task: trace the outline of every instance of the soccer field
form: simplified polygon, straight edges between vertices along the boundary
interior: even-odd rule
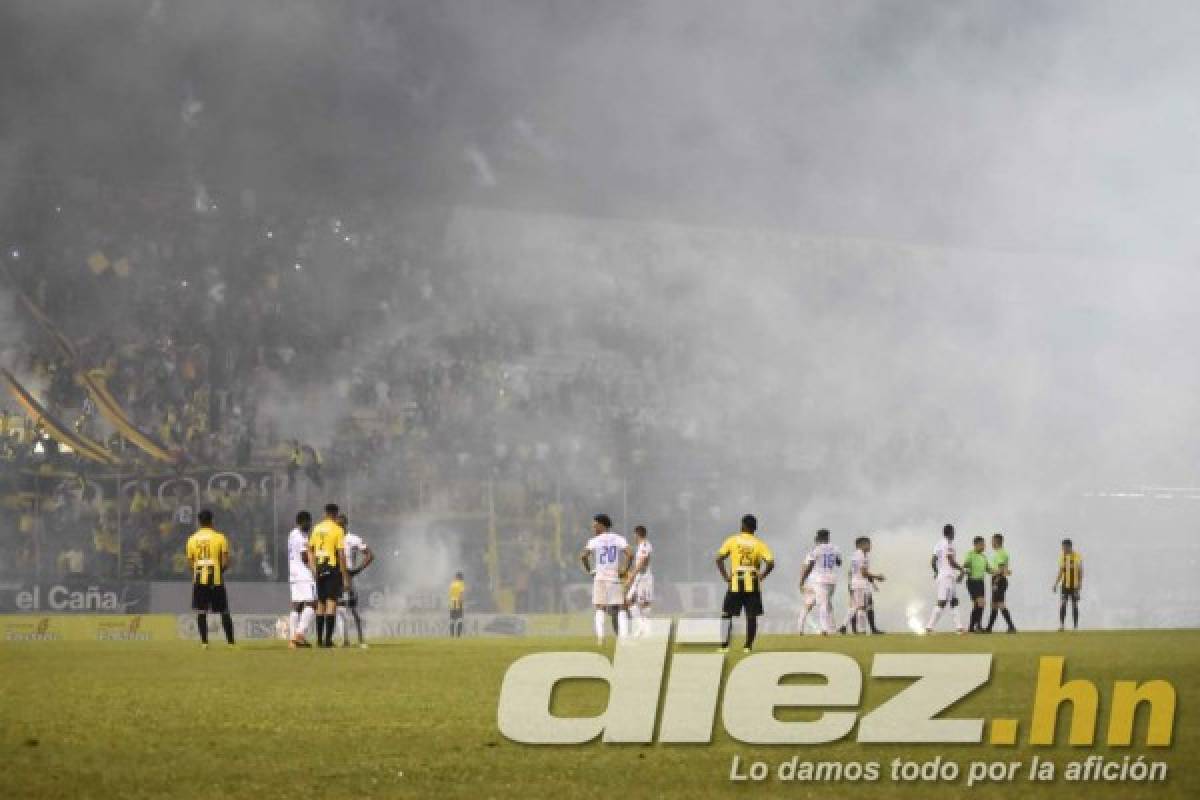
[[[289,651],[277,642],[253,642],[230,649],[218,642],[206,653],[193,643],[5,643],[0,649],[1,710],[7,797],[527,797],[932,797],[1067,796],[1187,798],[1200,796],[1200,766],[1196,762],[1200,722],[1189,702],[1200,694],[1200,631],[1134,631],[977,637],[889,635],[868,638],[764,637],[757,652],[813,649],[846,652],[864,666],[865,710],[870,710],[900,687],[867,677],[874,652],[994,652],[991,682],[950,710],[955,717],[1017,716],[1022,727],[1017,746],[863,745],[849,739],[830,746],[790,747],[745,745],[729,740],[718,717],[712,745],[639,745],[527,746],[507,741],[496,729],[497,700],[505,670],[518,657],[533,652],[595,649],[584,639],[506,638],[378,641],[369,650]],[[1068,678],[1087,677],[1100,688],[1101,706],[1095,748],[1028,747],[1025,734],[1041,655],[1066,655]],[[1112,680],[1165,678],[1176,687],[1179,702],[1172,748],[1145,748],[1143,720],[1129,749],[1104,745]],[[1112,758],[1143,755],[1169,764],[1169,778],[1160,784],[1036,783],[1024,779],[1032,755],[1063,762],[1094,755]],[[774,765],[798,755],[801,761],[879,761],[885,774],[872,783],[730,783],[733,756]],[[937,785],[893,782],[886,772],[893,757],[925,761],[939,756],[962,763],[964,772],[957,781]],[[555,713],[598,714],[606,699],[601,684],[577,682],[564,685],[556,698]],[[1022,761],[1017,782],[965,787],[965,765],[971,760]],[[1057,742],[1066,742],[1064,707]],[[741,657],[740,652],[728,655],[726,670]]]

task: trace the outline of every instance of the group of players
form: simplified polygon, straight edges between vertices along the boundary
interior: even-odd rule
[[[1006,600],[1012,564],[1001,533],[991,534],[991,554],[986,553],[986,538],[977,535],[960,563],[954,544],[955,527],[947,523],[931,557],[936,599],[923,632],[931,635],[948,608],[957,632],[991,634],[998,615],[1003,615],[1009,633],[1017,633]],[[596,643],[603,645],[607,617],[611,617],[617,637],[645,635],[648,631],[653,588],[650,564],[652,549],[644,526],[637,526],[637,553],[632,553],[624,537],[612,531],[610,517],[600,513],[593,518],[592,535],[579,556],[584,570],[592,576]],[[873,594],[885,576],[870,569],[871,538],[859,535],[849,563],[849,602],[845,621],[835,630],[833,602],[843,563],[842,553],[832,541],[828,530],[817,531],[812,549],[806,555],[800,582],[804,608],[799,620],[799,631],[807,633],[809,616],[816,611],[817,629],[824,636],[836,632],[881,633],[875,623]],[[744,515],[739,532],[725,539],[716,554],[716,567],[727,587],[722,607],[722,651],[728,650],[734,616],[746,615],[745,651],[751,651],[756,637],[758,617],[764,614],[761,587],[775,567],[774,554],[757,532],[758,522],[754,515]],[[1071,604],[1074,627],[1078,629],[1078,605],[1083,577],[1082,557],[1065,538],[1052,591],[1061,592],[1059,631],[1064,630],[1067,605]],[[968,628],[964,628],[958,607],[957,585],[965,581],[972,604]],[[989,581],[991,609],[986,626],[983,621],[988,602]]]
[[[374,555],[361,537],[346,531],[347,519],[336,504],[325,505],[325,518],[313,528],[310,512],[302,511],[297,514],[295,527],[287,537],[291,602],[288,638],[290,648],[311,647],[306,637],[312,622],[316,620],[318,647],[332,647],[340,610],[339,601],[350,611],[356,625],[359,645],[365,649],[353,578],[374,561]],[[192,607],[197,615],[197,630],[204,648],[208,648],[207,613],[219,613],[228,645],[235,645],[233,621],[230,613],[225,577],[231,558],[227,536],[214,529],[212,510],[204,509],[197,514],[198,530],[187,540],[186,553],[193,576]],[[350,646],[348,630],[342,617],[343,646]]]
[[[317,647],[331,648],[340,619],[344,647],[350,645],[345,609],[353,616],[359,646],[366,649],[353,579],[374,561],[375,555],[359,535],[347,532],[348,518],[332,503],[325,506],[325,518],[314,527],[309,511],[300,511],[287,540],[291,605],[287,634],[289,648],[309,648],[308,633],[315,618]],[[582,567],[593,579],[594,633],[601,646],[609,620],[618,638],[647,636],[651,631],[650,613],[653,601],[652,548],[645,525],[635,527],[636,550],[616,531],[606,513],[593,517],[592,534],[580,554]],[[1017,632],[1005,601],[1012,564],[1001,533],[992,534],[990,557],[983,536],[976,536],[961,562],[954,547],[955,527],[947,523],[931,557],[936,599],[923,632],[932,633],[948,608],[958,633],[991,633],[998,614],[1003,614],[1009,634]],[[844,622],[835,629],[832,603],[844,561],[828,530],[820,529],[805,559],[799,585],[804,599],[798,629],[807,634],[809,617],[815,610],[817,629],[824,636],[836,632],[881,633],[875,623],[874,594],[885,575],[871,571],[871,538],[859,535],[849,562],[849,602]],[[722,607],[722,650],[728,650],[734,617],[746,614],[745,650],[750,652],[757,634],[757,618],[763,614],[761,584],[775,568],[774,554],[757,532],[757,518],[748,514],[742,518],[740,531],[724,540],[716,555],[716,567],[727,587]],[[188,539],[186,553],[193,572],[193,608],[197,613],[197,629],[204,647],[208,647],[207,612],[219,613],[228,644],[235,643],[224,578],[230,560],[227,538],[213,528],[213,513],[206,509],[198,512],[199,529]],[[1079,623],[1078,603],[1083,581],[1083,561],[1070,539],[1063,540],[1053,592],[1061,592],[1059,631],[1064,630],[1068,603],[1076,629]],[[465,586],[461,572],[450,586],[451,636],[461,636]],[[965,580],[971,602],[969,626],[964,629],[958,607],[957,585]],[[983,622],[990,577],[991,613],[986,626]]]
[[[336,504],[329,503],[324,508],[325,518],[314,527],[309,511],[300,511],[296,517],[296,527],[289,533],[287,545],[291,604],[288,641],[290,648],[312,647],[307,638],[312,621],[316,621],[317,647],[333,648],[335,632],[340,623],[343,647],[351,646],[345,612],[349,611],[355,623],[359,647],[366,649],[358,607],[358,596],[352,580],[374,561],[375,555],[359,535],[347,531],[348,520]]]
[[[653,576],[651,570],[652,548],[645,525],[635,526],[636,552],[632,551],[625,537],[612,531],[611,519],[605,514],[597,514],[592,521],[593,536],[588,540],[580,554],[582,566],[593,579],[594,630],[598,644],[602,645],[605,637],[606,618],[610,618],[616,635],[621,638],[647,636],[651,632],[650,613],[653,600]]]

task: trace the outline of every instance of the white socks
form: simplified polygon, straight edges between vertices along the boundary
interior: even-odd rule
[[[942,611],[942,607],[935,604],[928,622],[926,626],[927,631],[935,629],[937,622],[941,615]]]
[[[630,625],[632,635],[637,636],[642,636],[643,621],[640,607],[635,604],[629,607]]]
[[[598,609],[595,611],[594,622],[594,628],[596,637],[598,641],[603,641],[604,637],[606,621],[606,611],[602,609]]]
[[[956,629],[960,631],[963,630],[963,627],[959,610],[957,606],[952,607],[952,613],[954,622]]]
[[[630,613],[623,609],[618,609],[618,636],[621,638],[626,638],[629,636],[630,628]]]
[[[859,609],[856,613],[857,627],[859,633],[863,633],[870,634],[871,632],[868,626],[868,619],[866,611],[863,609]]]
[[[309,630],[315,617],[315,608],[306,605],[299,616],[299,634],[307,636]]]

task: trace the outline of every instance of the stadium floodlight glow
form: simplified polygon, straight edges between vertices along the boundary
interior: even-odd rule
[[[21,254],[19,248],[13,247],[10,251],[10,257],[14,260],[19,259]]]

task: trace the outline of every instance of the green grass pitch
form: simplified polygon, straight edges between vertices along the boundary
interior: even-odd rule
[[[524,746],[505,740],[496,729],[497,698],[506,667],[524,653],[590,648],[588,640],[539,638],[383,641],[368,650],[289,651],[279,642],[246,643],[231,650],[219,641],[206,653],[193,643],[0,643],[0,723],[5,765],[4,795],[13,798],[232,797],[236,798],[475,797],[633,798],[726,796],[852,798],[1009,797],[1200,798],[1200,718],[1192,704],[1200,693],[1200,631],[1131,631],[977,637],[889,635],[878,637],[765,637],[758,650],[815,649],[848,652],[864,667],[864,710],[872,709],[899,687],[868,678],[873,652],[994,652],[992,682],[953,709],[955,716],[1020,717],[1022,734],[1016,747],[861,745],[849,740],[822,747],[763,747],[729,741],[718,718],[712,745],[646,745]],[[1112,758],[1142,754],[1169,763],[1170,777],[1163,784],[1031,783],[988,785],[893,783],[886,774],[890,759],[1010,760],[1027,763],[1033,754],[1061,762],[1094,754]],[[1040,655],[1065,655],[1069,678],[1086,677],[1098,683],[1102,700],[1095,748],[1031,748],[1024,742]],[[1107,722],[1106,701],[1113,679],[1169,679],[1179,693],[1173,745],[1167,749],[1142,747],[1143,723],[1131,749],[1103,745]],[[871,784],[729,783],[733,755],[775,764],[798,754],[802,760],[881,761],[886,776]],[[597,713],[606,699],[602,686],[567,683],[555,698],[557,712]],[[1065,719],[1060,719],[1059,742],[1065,742]],[[730,653],[726,668],[741,656]]]

